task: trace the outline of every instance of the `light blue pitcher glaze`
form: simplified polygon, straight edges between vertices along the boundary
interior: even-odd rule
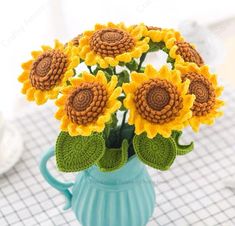
[[[49,184],[66,196],[66,204],[64,209],[72,208],[79,222],[84,226],[145,226],[151,216],[152,216],[155,204],[155,194],[153,184],[144,164],[141,163],[136,156],[132,156],[129,160],[127,164],[120,169],[113,172],[101,172],[97,166],[93,166],[81,172],[77,175],[75,183],[63,183],[55,179],[49,172],[46,166],[48,160],[54,156],[54,148],[50,148],[43,156],[40,165],[40,169],[43,176]],[[68,189],[73,186],[72,192]]]

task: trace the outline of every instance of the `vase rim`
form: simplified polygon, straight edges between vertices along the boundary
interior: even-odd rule
[[[88,178],[92,178],[92,181],[96,181],[96,183],[99,183],[105,185],[109,185],[128,184],[133,181],[140,172],[145,168],[144,164],[138,159],[136,155],[132,155],[129,159],[125,165],[119,169],[109,172],[104,172],[100,171],[98,166],[95,166],[95,165],[84,171],[82,172],[87,175]]]

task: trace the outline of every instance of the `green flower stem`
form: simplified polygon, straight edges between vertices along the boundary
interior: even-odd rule
[[[120,143],[120,140],[123,128],[125,124],[127,112],[129,111],[125,111],[123,115],[122,121],[119,132],[119,137],[118,135],[119,142],[117,143]]]
[[[91,67],[92,66],[87,66],[87,68],[88,68],[90,73],[93,74]]]
[[[109,124],[107,124],[103,132],[104,138],[106,141],[107,141],[109,137],[110,131],[111,127],[110,129],[111,125]]]
[[[140,70],[144,61],[146,57],[147,53],[143,53],[140,58],[140,61],[138,67],[137,72],[140,72]]]
[[[113,67],[113,74],[116,75],[116,67]]]

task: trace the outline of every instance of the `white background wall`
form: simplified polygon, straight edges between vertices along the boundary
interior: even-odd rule
[[[1,67],[0,74],[0,111],[2,111],[9,117],[12,113],[12,109],[19,111],[26,106],[24,99],[20,94],[20,86],[16,80],[21,71],[20,64],[28,59],[31,50],[38,49],[41,44],[52,44],[54,38],[58,38],[62,41],[66,41],[84,30],[91,28],[97,22],[104,22],[111,21],[115,22],[124,21],[129,24],[133,24],[141,22],[151,25],[171,27],[176,27],[182,20],[195,20],[204,25],[209,25],[218,21],[222,20],[235,16],[235,9],[234,0],[213,1],[199,0],[195,1],[189,0],[160,0],[138,0],[134,1],[122,0],[117,1],[105,0],[97,1],[86,0],[82,1],[78,0],[44,0],[40,1],[30,0],[0,0],[0,63]]]

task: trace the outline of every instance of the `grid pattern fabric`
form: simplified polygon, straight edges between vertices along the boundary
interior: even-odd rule
[[[225,116],[217,120],[217,123],[212,127],[203,127],[198,135],[193,134],[189,129],[185,132],[182,139],[182,143],[195,140],[195,150],[187,155],[178,157],[169,172],[161,172],[148,168],[154,182],[156,193],[156,207],[153,216],[147,226],[229,226],[235,226],[235,190],[230,189],[225,187],[224,182],[229,179],[234,178],[235,172],[235,92],[231,89],[227,89],[224,95],[227,105],[225,108]],[[64,197],[57,191],[50,187],[40,174],[38,164],[42,153],[55,143],[56,137],[58,134],[58,123],[53,119],[54,107],[42,107],[39,111],[27,114],[13,121],[21,132],[25,142],[25,149],[22,157],[18,164],[6,174],[0,176],[0,226],[7,226],[36,225],[45,226],[80,225],[76,220],[74,215],[71,210],[64,212],[62,209],[64,205]],[[54,161],[49,161],[49,168],[53,174],[63,180],[70,180],[74,178],[74,174],[61,174],[56,171]]]

